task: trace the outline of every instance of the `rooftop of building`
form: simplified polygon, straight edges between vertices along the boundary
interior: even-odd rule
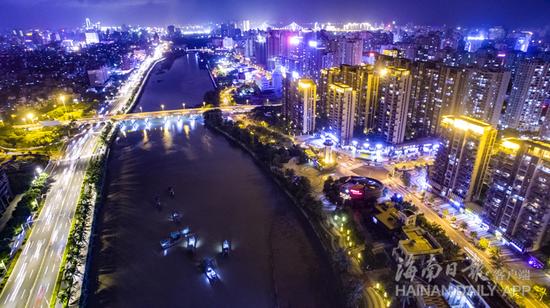
[[[410,72],[408,69],[394,66],[385,66],[379,70],[379,74],[382,76],[389,75],[387,74],[394,76],[405,76],[410,74]]]
[[[469,130],[479,134],[483,134],[487,131],[495,130],[490,124],[477,119],[462,115],[458,116],[454,115],[447,115],[442,117],[442,123],[452,125],[456,128],[465,130]]]
[[[509,138],[505,138],[501,140],[500,145],[501,149],[509,150],[510,153],[514,153],[521,148],[522,145],[529,147],[529,154],[539,157],[545,158],[550,160],[550,143],[543,141],[539,140],[527,139],[522,139],[514,137]]]
[[[518,146],[518,147],[522,144],[530,145],[531,146],[540,148],[544,150],[549,150],[550,152],[550,143],[545,141],[530,139],[522,139],[514,137],[509,137],[511,138],[505,138],[501,141],[501,145],[506,147],[507,146],[513,147]]]
[[[406,239],[399,241],[399,245],[406,253],[414,256],[421,255],[440,254],[443,252],[443,248],[432,238],[425,231],[419,227],[413,226],[404,226],[402,230],[406,238]]]
[[[375,215],[376,219],[382,223],[389,230],[395,230],[400,224],[399,225],[398,215],[398,211],[394,206],[390,206],[383,204],[379,204],[375,206],[379,213]]]
[[[298,86],[301,88],[305,88],[314,87],[316,85],[314,81],[312,79],[304,78],[300,78],[298,81]]]
[[[329,84],[329,87],[334,88],[337,90],[344,90],[342,91],[348,90],[352,90],[353,88],[349,85],[342,83],[338,82],[334,82]]]

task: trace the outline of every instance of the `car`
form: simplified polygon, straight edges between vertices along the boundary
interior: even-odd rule
[[[226,256],[228,255],[231,248],[231,244],[229,240],[224,240],[222,244],[222,254]]]

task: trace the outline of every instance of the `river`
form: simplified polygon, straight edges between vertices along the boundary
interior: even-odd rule
[[[150,122],[147,130],[145,122],[126,123],[126,131],[121,132],[111,148],[106,188],[106,199],[98,215],[98,226],[94,242],[94,254],[90,275],[88,307],[337,307],[340,300],[329,264],[314,236],[285,195],[251,159],[244,151],[231,145],[225,138],[205,128],[200,119],[174,118],[167,120],[158,119]],[[204,91],[212,88],[207,72],[199,69],[193,54],[176,59],[169,72],[158,74],[153,71],[139,103],[143,110],[153,110],[157,103],[154,93],[160,93],[166,107],[177,108],[176,101],[199,102]],[[199,239],[195,253],[191,254],[180,244],[163,251],[158,242],[183,226],[189,226]],[[211,285],[198,267],[201,258],[210,257],[216,258],[220,281]],[[233,246],[229,257],[221,257],[219,253],[223,239],[231,239]],[[178,224],[170,221],[169,216],[174,210],[182,213],[182,221]],[[155,207],[155,196],[161,196],[161,210]],[[175,188],[175,197],[170,197],[167,192],[169,185]],[[193,78],[203,80],[200,85]],[[164,82],[156,82],[160,77]]]

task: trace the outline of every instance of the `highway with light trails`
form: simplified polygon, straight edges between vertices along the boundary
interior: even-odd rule
[[[89,161],[94,153],[103,124],[97,123],[71,140],[67,146],[64,156],[58,162],[51,162],[48,168],[53,183],[46,197],[44,205],[38,217],[34,221],[29,238],[22,248],[21,254],[0,296],[0,307],[49,307],[61,263],[63,253],[67,243],[72,220],[74,216],[84,177]],[[137,70],[133,72],[126,83],[121,87],[118,98],[114,101],[110,109],[111,114],[124,112],[132,95],[146,80],[145,76],[156,63],[161,59],[162,49],[159,45],[154,56],[146,59]]]

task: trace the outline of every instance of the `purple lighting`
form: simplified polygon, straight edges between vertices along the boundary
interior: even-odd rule
[[[530,266],[537,269],[542,269],[544,268],[544,264],[534,256],[530,256],[528,260],[528,262],[529,266]]]

